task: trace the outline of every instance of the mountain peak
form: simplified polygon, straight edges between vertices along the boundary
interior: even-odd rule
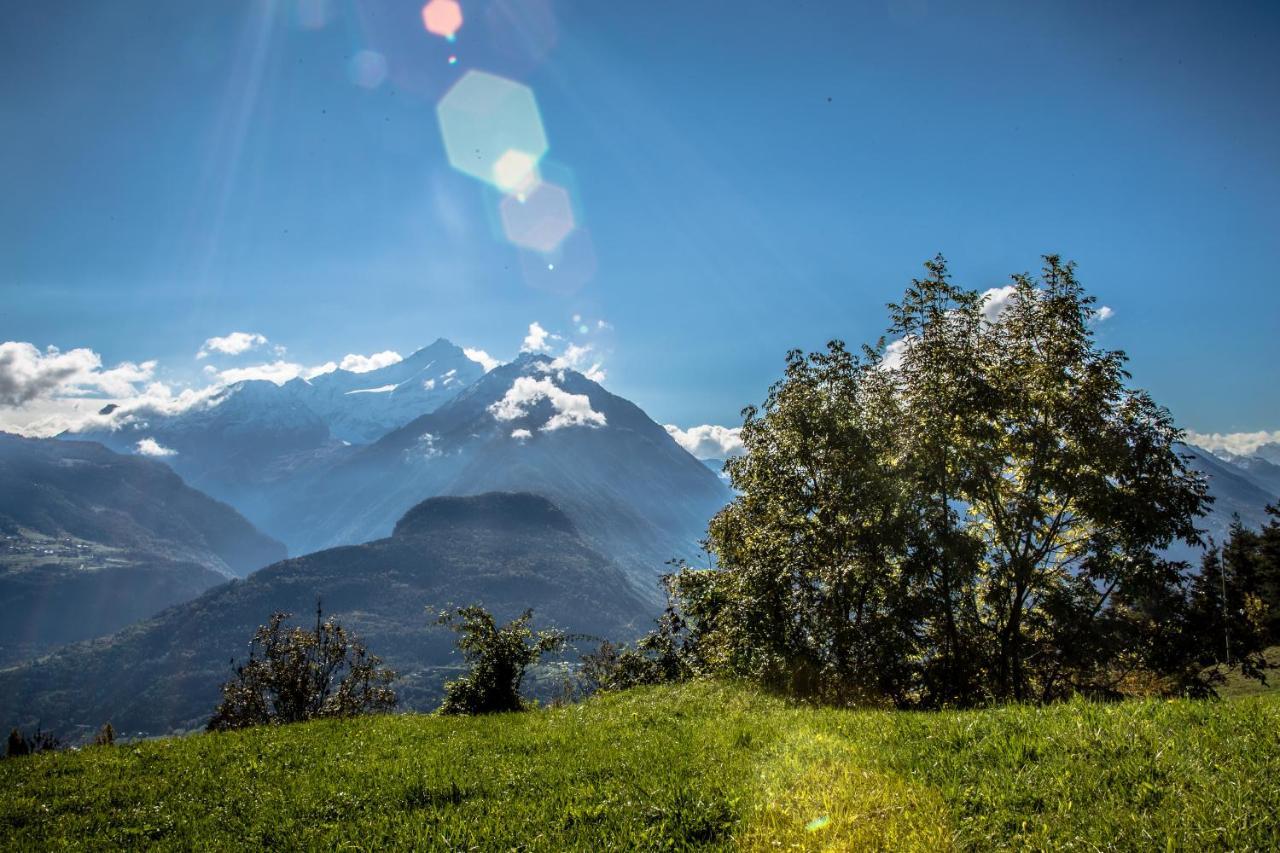
[[[439,337],[430,344],[417,349],[404,359],[405,362],[434,358],[438,358],[446,354],[462,354],[462,348],[445,338]]]
[[[553,503],[545,497],[525,492],[491,492],[474,496],[448,496],[428,498],[407,511],[396,525],[393,534],[395,538],[432,535],[461,527],[509,531],[520,529],[551,529],[571,533],[576,530],[568,517]]]

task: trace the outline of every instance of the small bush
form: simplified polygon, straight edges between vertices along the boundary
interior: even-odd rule
[[[267,625],[259,628],[251,642],[248,662],[235,668],[235,678],[222,686],[223,699],[207,725],[210,732],[259,725],[296,722],[321,717],[348,717],[390,710],[396,704],[396,695],[389,686],[397,674],[381,665],[381,659],[367,651],[363,643],[332,620],[324,621],[318,605],[315,626],[311,631],[283,625],[291,614],[276,612]]]
[[[562,649],[567,641],[562,632],[553,629],[535,632],[529,627],[533,610],[526,610],[519,618],[499,627],[493,616],[481,606],[473,605],[441,613],[435,623],[449,627],[459,635],[457,645],[472,668],[468,675],[445,684],[445,699],[439,710],[444,714],[480,714],[522,710],[526,707],[519,691],[526,671],[545,655]]]
[[[28,738],[17,728],[12,729],[7,739],[6,757],[12,757],[23,756],[43,752],[54,751],[62,748],[62,743],[57,737],[37,727],[36,732]]]

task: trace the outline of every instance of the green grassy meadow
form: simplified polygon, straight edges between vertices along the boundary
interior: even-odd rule
[[[734,684],[696,683],[630,691],[560,708],[477,719],[402,715],[183,737],[0,761],[0,845],[7,849],[234,849],[611,850],[615,849],[898,850],[991,849],[1270,850],[1280,848],[1280,693],[1217,701],[1140,701],[932,713],[802,708]]]

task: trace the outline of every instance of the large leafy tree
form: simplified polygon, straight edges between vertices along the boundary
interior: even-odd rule
[[[1049,255],[1039,279],[1019,274],[993,299],[955,285],[939,257],[890,309],[892,342],[852,356],[839,341],[818,354],[789,353],[786,373],[760,409],[746,409],[742,438],[748,453],[727,467],[739,497],[712,522],[708,543],[721,564],[718,572],[685,572],[676,583],[698,652],[706,661],[793,689],[840,698],[877,694],[901,703],[946,704],[998,699],[1048,699],[1077,691],[1114,692],[1136,668],[1174,677],[1186,662],[1170,660],[1160,635],[1183,600],[1181,566],[1160,556],[1172,540],[1198,541],[1194,522],[1207,500],[1205,486],[1177,451],[1181,434],[1166,411],[1128,383],[1124,353],[1098,348],[1092,331],[1097,314],[1069,264]]]

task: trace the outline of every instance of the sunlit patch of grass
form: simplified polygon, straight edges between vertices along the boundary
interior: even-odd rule
[[[803,718],[773,750],[760,770],[755,805],[741,837],[741,847],[750,850],[947,850],[954,846],[946,806],[934,790],[877,768],[876,756],[866,753],[866,744],[842,731],[824,730],[813,712],[801,712]],[[885,720],[883,711],[862,715],[872,726]]]
[[[473,719],[402,715],[194,736],[0,761],[0,848],[7,849],[254,849],[793,850],[1057,848],[1090,849],[1280,849],[1280,695],[1220,702],[1154,701],[934,713],[799,708],[736,685],[700,683],[676,687],[640,689],[563,708]]]
[[[1210,667],[1211,672],[1215,670],[1223,676],[1224,681],[1215,688],[1217,693],[1223,698],[1236,698],[1269,693],[1280,692],[1280,646],[1273,646],[1266,649],[1263,654],[1268,666],[1265,672],[1268,681],[1263,683],[1254,678],[1244,676],[1238,667],[1229,667],[1222,666]]]

